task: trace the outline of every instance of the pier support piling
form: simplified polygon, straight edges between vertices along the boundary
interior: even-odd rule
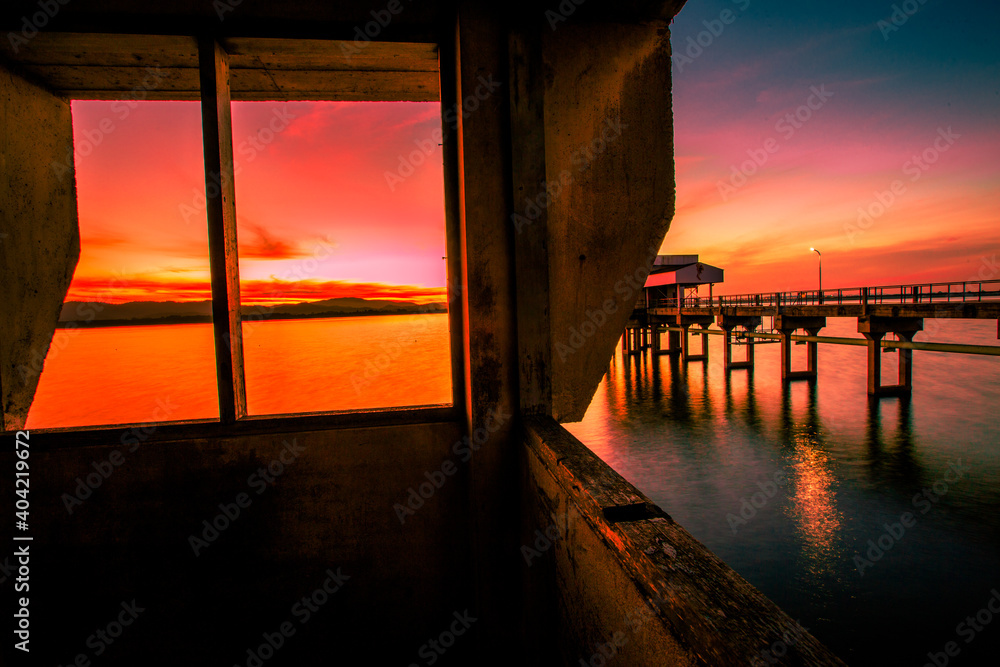
[[[695,361],[704,361],[708,360],[708,343],[707,339],[708,335],[703,332],[707,329],[708,325],[697,325],[702,329],[702,333],[695,332],[691,334],[690,329],[692,325],[686,323],[683,327],[683,333],[681,333],[682,345],[682,358],[684,362]],[[701,349],[699,353],[691,353],[691,342],[690,335],[699,335],[701,338]]]
[[[916,333],[923,330],[923,318],[904,318],[864,316],[858,318],[858,331],[867,339],[868,359],[868,367],[867,390],[870,397],[900,396],[909,396],[912,392],[912,349],[898,349],[898,385],[881,385],[882,340],[887,333],[892,333],[906,342],[912,342]]]
[[[775,317],[775,328],[780,332],[781,356],[781,377],[783,382],[787,382],[800,379],[813,380],[817,379],[818,355],[818,342],[807,342],[807,369],[802,371],[793,371],[791,361],[791,349],[793,342],[790,336],[798,329],[804,329],[812,336],[816,336],[822,328],[826,326],[826,318],[810,316],[788,316],[781,314]]]
[[[673,356],[681,354],[681,335],[679,331],[667,331],[668,339],[668,346],[665,353]]]
[[[710,315],[692,315],[678,314],[676,323],[683,331],[677,332],[680,338],[681,348],[681,359],[686,362],[691,361],[704,361],[708,359],[708,334],[705,332],[714,320],[714,317]],[[703,332],[695,334],[701,336],[701,353],[692,354],[690,350],[689,330],[692,325],[696,325],[700,327]]]
[[[720,314],[717,320],[719,327],[725,332],[724,339],[724,366],[726,370],[739,369],[752,369],[754,365],[754,357],[755,347],[753,338],[747,337],[746,341],[746,358],[742,361],[733,361],[732,357],[733,339],[733,332],[738,327],[742,327],[746,332],[753,333],[757,327],[761,326],[762,318],[758,316],[739,316]]]

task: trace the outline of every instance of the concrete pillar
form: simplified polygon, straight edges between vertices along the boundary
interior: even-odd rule
[[[681,332],[677,331],[668,331],[668,344],[667,353],[673,356],[681,353]]]
[[[807,342],[807,355],[808,359],[807,366],[808,372],[813,378],[817,377],[818,371],[818,342]],[[818,336],[821,329],[819,328],[808,328],[806,330],[809,336]]]
[[[681,353],[683,361],[687,362],[692,361],[702,361],[708,359],[707,333],[693,334],[701,337],[702,341],[701,345],[702,347],[701,351],[697,353],[692,353],[690,349],[690,335],[690,324],[682,324],[683,333],[681,333],[682,349]],[[700,325],[703,331],[708,325]]]
[[[802,371],[793,371],[791,365],[791,348],[792,344],[791,335],[798,329],[803,329],[810,335],[816,336],[826,324],[826,317],[804,316],[789,316],[782,314],[775,317],[775,328],[780,331],[781,357],[781,376],[783,382],[802,379],[813,380],[817,378],[818,344],[814,342],[807,343],[807,369]]]
[[[79,257],[79,238],[74,166],[72,159],[73,139],[71,115],[69,103],[0,66],[0,184],[0,429],[16,430],[23,428],[55,330],[60,311]]]
[[[566,171],[574,176],[545,209],[546,225],[542,235],[548,247],[551,332],[556,343],[555,332],[566,332],[588,319],[587,311],[609,302],[608,321],[563,363],[552,363],[553,416],[559,421],[573,422],[582,419],[607,369],[607,361],[615,342],[614,334],[625,328],[640,294],[629,292],[627,299],[613,289],[620,277],[650,271],[673,216],[675,200],[671,92],[671,71],[669,19],[675,5],[662,6],[663,21],[600,21],[586,4],[556,30],[550,30],[540,14],[532,18],[525,14],[524,23],[541,26],[542,60],[538,69],[543,72],[544,171],[550,178]],[[607,142],[588,159],[586,170],[578,169],[580,147],[590,146],[604,131]],[[513,198],[517,203],[538,193],[537,183]],[[469,3],[470,8],[491,7],[483,3]]]
[[[910,394],[912,391],[912,363],[913,349],[898,349],[898,380],[900,389]],[[901,340],[908,342],[912,342],[916,332],[898,332],[897,335]]]
[[[738,327],[742,327],[746,332],[751,333],[761,324],[761,318],[757,316],[742,316],[718,315],[718,325],[726,332],[724,341],[725,355],[725,369],[753,368],[754,362],[754,339],[748,336],[746,346],[747,350],[745,360],[741,361],[733,361],[732,357],[733,341],[733,332]]]
[[[899,372],[898,385],[881,386],[881,341],[886,333],[894,333],[900,340],[911,341],[917,332],[923,329],[923,318],[862,316],[858,320],[858,330],[868,341],[868,395],[873,397],[909,395],[912,391],[912,350],[898,350]]]
[[[795,329],[780,329],[780,369],[782,382],[786,382],[792,379],[791,360],[791,341],[790,336],[794,333]]]
[[[868,358],[867,391],[870,396],[878,396],[881,392],[881,341],[884,336],[884,332],[861,332],[868,341],[867,350],[867,354]]]

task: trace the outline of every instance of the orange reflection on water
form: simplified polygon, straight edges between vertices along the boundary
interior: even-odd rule
[[[817,448],[817,444],[810,436],[798,434],[793,437],[794,453],[791,460],[793,489],[790,498],[790,511],[806,543],[804,553],[813,563],[813,568],[824,562],[829,563],[834,556],[834,543],[841,526],[841,516],[834,503],[834,490],[836,481],[829,469],[829,457],[827,453]]]

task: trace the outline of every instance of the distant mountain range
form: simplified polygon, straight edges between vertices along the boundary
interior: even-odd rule
[[[149,324],[211,322],[211,301],[192,302],[152,302],[140,301],[117,304],[71,301],[64,303],[59,320],[60,326],[65,327],[71,323],[75,326],[115,326]],[[447,305],[442,303],[418,304],[406,301],[373,300],[353,297],[343,297],[305,303],[273,306],[247,306],[243,308],[243,320],[278,319],[287,319],[447,312]]]

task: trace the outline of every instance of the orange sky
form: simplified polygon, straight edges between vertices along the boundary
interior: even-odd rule
[[[310,301],[343,296],[408,300],[417,302],[444,301],[446,279],[442,160],[440,146],[429,140],[441,121],[438,103],[244,103],[233,104],[238,229],[242,300],[246,304]],[[122,103],[74,101],[73,106],[82,255],[66,300],[202,300],[210,297],[199,103],[193,102],[139,102],[131,108]],[[397,173],[401,156],[416,152],[413,162],[420,163],[407,178],[387,184],[386,172]]]
[[[1000,5],[973,2],[921,3],[901,28],[884,22],[896,5],[853,0],[832,4],[772,0],[765,4],[740,0],[689,0],[671,25],[677,212],[662,249],[673,254],[697,253],[704,262],[725,268],[725,283],[715,287],[715,294],[810,289],[817,287],[817,256],[808,250],[816,246],[823,254],[823,283],[826,288],[917,282],[1000,278],[996,257],[1000,244],[1000,45],[994,36]],[[859,208],[879,213],[879,196],[888,203],[881,215],[859,221]],[[727,189],[742,178],[733,176],[733,168],[750,173],[742,187]],[[926,151],[932,163],[915,164]],[[950,145],[938,132],[952,133]],[[824,101],[812,95],[821,88]]]
[[[926,5],[905,29],[885,40],[876,23],[885,9],[856,1],[842,8],[781,1],[781,11],[740,0],[690,0],[672,25],[674,134],[677,172],[677,213],[660,252],[700,255],[702,261],[725,268],[726,282],[715,287],[715,294],[815,289],[817,260],[810,247],[822,250],[824,288],[1000,277],[996,256],[1000,241],[1000,74],[996,41],[969,39],[970,32],[986,30],[971,10]],[[301,103],[236,103],[233,108],[241,276],[244,304],[263,304],[346,296],[443,301],[446,281],[442,157],[432,137],[441,120],[437,103]],[[68,300],[199,300],[209,298],[199,103],[193,102],[77,102],[73,103],[82,252]],[[717,16],[737,6],[737,18],[689,62],[677,59]],[[409,177],[389,183],[386,178],[412,153],[418,163]],[[917,166],[923,155],[934,161]]]

